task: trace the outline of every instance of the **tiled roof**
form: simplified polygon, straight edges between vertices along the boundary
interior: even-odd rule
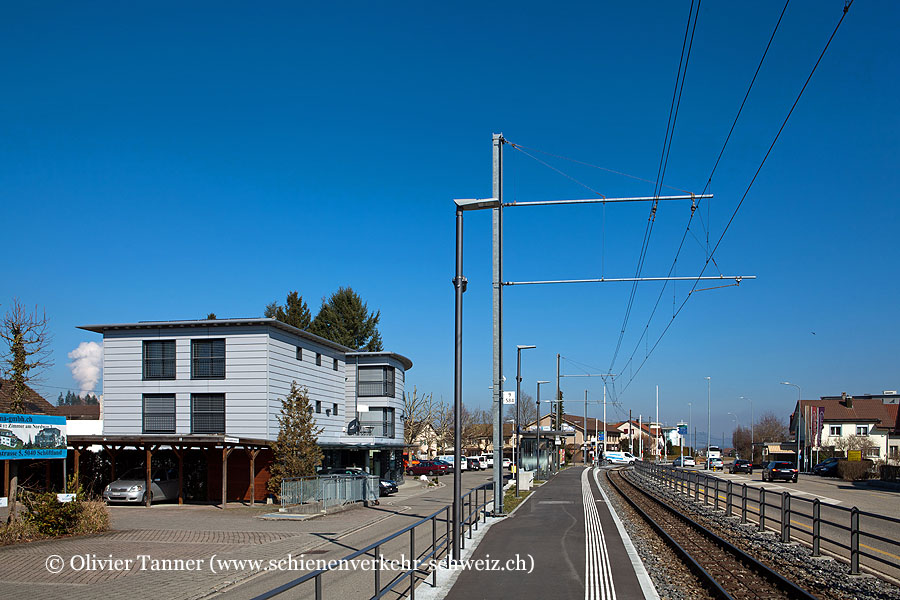
[[[94,405],[86,405],[62,406],[56,407],[57,414],[67,417],[67,419],[78,420],[96,420],[100,418],[100,407],[98,403]]]
[[[25,403],[25,413],[34,414],[58,414],[53,406],[30,387],[26,386]],[[12,413],[12,384],[10,380],[0,379],[0,413]]]
[[[563,421],[579,429],[583,429],[585,425],[584,416],[568,414],[563,414]],[[602,418],[592,417],[587,417],[587,431],[588,435],[596,434],[596,433],[603,424]],[[610,433],[620,433],[613,422],[607,421],[606,426],[606,431]]]
[[[825,421],[838,422],[877,422],[880,427],[897,430],[900,425],[898,421],[898,408],[900,408],[897,404],[884,404],[880,398],[852,398],[849,408],[839,397],[815,400],[801,400],[802,411],[807,406],[825,406]]]

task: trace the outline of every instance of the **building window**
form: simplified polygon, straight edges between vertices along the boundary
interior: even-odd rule
[[[317,366],[321,366],[322,364],[322,355],[319,353],[317,353],[316,356],[316,364]]]
[[[143,342],[143,380],[173,380],[176,378],[175,373],[175,340],[154,340]]]
[[[225,379],[225,339],[215,339],[209,340],[204,339],[200,340],[191,340],[191,379]]]
[[[870,447],[865,452],[865,456],[869,458],[880,458],[880,447]]]
[[[334,371],[338,371],[338,362],[337,358],[334,358],[333,361],[333,369]]]
[[[143,397],[143,433],[148,434],[173,434],[176,432],[175,427],[175,394],[145,394]]]
[[[831,426],[830,427],[830,436],[835,437],[840,437],[842,434],[841,429],[843,428],[839,425],[833,425]]]
[[[302,348],[298,346],[296,348],[296,360],[301,361],[302,361]]]
[[[334,402],[333,407],[332,413],[334,416],[338,416],[339,412],[338,411],[338,404]]]
[[[858,425],[856,429],[856,435],[859,436],[868,436],[868,426],[864,425]]]
[[[382,428],[384,437],[391,438],[395,437],[394,422],[394,408],[383,408],[383,419]]]
[[[900,459],[900,446],[893,445],[889,447],[889,458],[892,460],[896,460]]]
[[[395,371],[393,367],[359,367],[359,380],[358,385],[360,397],[394,397],[395,393],[395,388],[394,377]]]
[[[315,412],[319,415],[322,411],[322,404],[320,400],[315,401]]]
[[[225,434],[225,394],[191,394],[191,432],[195,434]]]

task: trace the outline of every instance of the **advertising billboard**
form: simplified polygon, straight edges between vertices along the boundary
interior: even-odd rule
[[[32,459],[65,458],[67,450],[66,433],[66,418],[61,416],[37,414],[14,414],[0,413],[0,459]]]

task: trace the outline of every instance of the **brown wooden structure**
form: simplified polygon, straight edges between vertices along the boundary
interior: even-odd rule
[[[220,456],[221,462],[221,500],[223,509],[227,508],[228,476],[228,465],[229,457],[235,449],[240,449],[246,454],[249,465],[250,506],[255,504],[255,484],[257,477],[257,459],[261,451],[270,448],[271,442],[264,440],[239,438],[222,435],[137,435],[133,436],[121,435],[70,435],[67,440],[74,457],[74,476],[78,481],[80,456],[91,446],[101,446],[110,457],[111,469],[111,481],[116,479],[116,459],[119,452],[123,450],[132,449],[143,452],[146,471],[146,489],[151,490],[152,457],[155,453],[160,450],[172,450],[178,461],[178,504],[183,504],[183,461],[185,451],[195,449],[204,451],[210,468]],[[147,494],[146,507],[151,505],[150,494]],[[212,490],[213,481],[208,481],[208,488]]]

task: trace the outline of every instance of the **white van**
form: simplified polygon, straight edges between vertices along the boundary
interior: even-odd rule
[[[453,453],[448,455],[441,455],[436,457],[436,459],[441,461],[446,462],[452,466],[454,463],[454,457]],[[460,457],[462,458],[460,466],[460,470],[464,471],[468,469],[467,460],[465,460],[465,457]]]
[[[629,452],[613,451],[606,451],[605,456],[606,460],[613,464],[631,464],[637,460],[637,458]]]

